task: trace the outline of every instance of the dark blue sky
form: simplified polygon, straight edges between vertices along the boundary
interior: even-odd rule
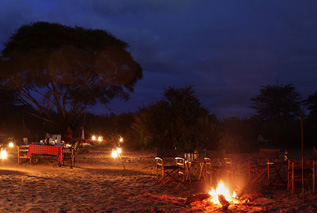
[[[202,0],[120,0],[113,1],[95,0],[29,0],[25,1],[15,0],[0,0],[0,22],[1,26],[0,43],[0,50],[4,49],[2,44],[22,25],[38,21],[56,22],[65,25],[107,30],[117,37],[129,43],[129,50],[144,69],[144,78],[135,86],[135,93],[131,95],[131,99],[127,102],[116,100],[109,106],[114,113],[128,112],[135,112],[138,106],[147,105],[161,99],[163,90],[169,86],[176,87],[183,87],[191,85],[203,106],[220,118],[235,116],[240,117],[247,117],[254,113],[249,107],[251,98],[259,94],[261,86],[277,84],[293,84],[304,99],[317,90],[317,1],[311,0],[300,1],[252,0],[247,1],[237,0],[228,1]],[[107,108],[98,106],[90,110],[96,113],[108,113]]]

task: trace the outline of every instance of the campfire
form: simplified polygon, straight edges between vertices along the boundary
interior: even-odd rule
[[[222,181],[220,181],[216,189],[213,189],[208,193],[211,197],[207,200],[210,202],[220,205],[224,208],[226,209],[231,204],[239,203],[239,200],[238,200],[235,192],[232,193],[232,195],[230,195],[229,189],[227,189]]]
[[[229,205],[238,204],[242,204],[245,202],[240,200],[234,191],[231,195],[230,191],[225,185],[222,181],[220,181],[216,189],[211,189],[208,194],[201,194],[190,197],[189,196],[185,202],[185,204],[189,204],[196,201],[201,201],[206,204],[208,203],[210,204],[217,205],[223,209],[226,210],[228,209]]]

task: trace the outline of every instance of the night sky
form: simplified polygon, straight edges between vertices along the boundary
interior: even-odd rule
[[[136,84],[135,91],[128,102],[116,100],[110,106],[113,113],[136,112],[138,106],[151,104],[161,99],[163,91],[170,86],[178,88],[191,85],[203,106],[219,118],[236,117],[248,117],[255,113],[249,108],[251,104],[250,99],[258,95],[261,86],[280,84],[293,84],[304,99],[317,90],[317,1],[313,0],[298,1],[254,0],[245,1],[239,0],[226,1],[212,0],[118,0],[114,1],[96,0],[0,0],[0,51],[4,49],[4,44],[15,31],[22,25],[40,21],[44,21],[92,29],[102,29],[111,33],[116,37],[127,42],[130,46],[128,50],[143,68],[144,78]],[[101,106],[90,109],[93,113],[104,114],[109,112],[106,108]]]

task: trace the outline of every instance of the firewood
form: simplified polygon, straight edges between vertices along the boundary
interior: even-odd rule
[[[223,209],[226,210],[227,210],[230,204],[225,198],[224,196],[220,194],[219,196],[218,194],[218,199],[221,204]]]
[[[196,195],[188,197],[187,198],[185,202],[186,205],[196,201],[201,201],[203,200],[211,197],[211,195],[207,194],[198,194],[200,195]]]

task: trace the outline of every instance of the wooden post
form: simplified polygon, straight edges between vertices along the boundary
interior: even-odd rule
[[[303,152],[304,148],[303,143],[304,145],[303,136],[303,113],[299,114],[301,115],[301,147],[302,163],[302,185],[303,201],[304,199],[305,194],[304,189],[305,186],[304,185],[304,154]]]

